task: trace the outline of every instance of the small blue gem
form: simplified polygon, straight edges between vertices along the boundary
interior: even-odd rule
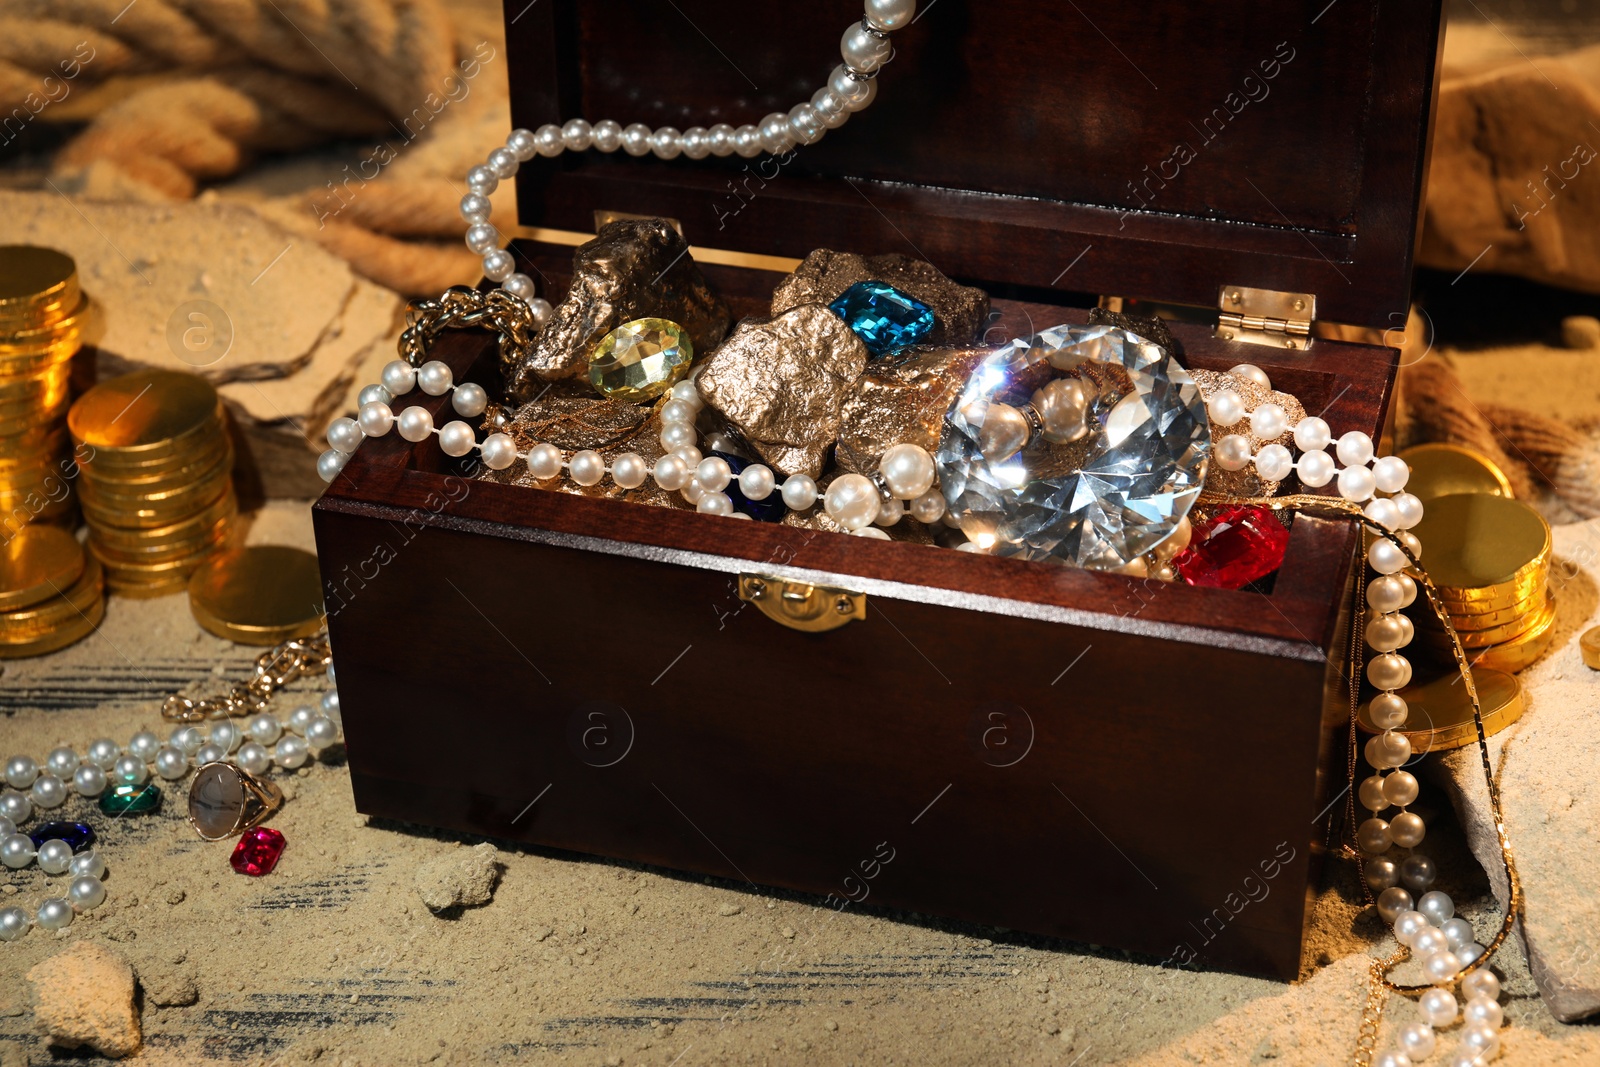
[[[28,836],[36,848],[50,840],[63,840],[69,845],[74,853],[81,852],[92,846],[96,838],[94,830],[88,824],[72,822],[47,822],[39,825],[29,832]]]
[[[905,292],[879,281],[863,281],[852,285],[829,305],[862,340],[875,360],[903,348],[920,343],[929,336],[934,326],[934,313],[930,308]]]
[[[730,453],[713,450],[710,454],[728,462],[733,478],[723,491],[728,495],[735,510],[747,514],[758,521],[781,522],[787,510],[782,501],[781,478],[769,497],[761,501],[751,501],[742,493],[737,476],[754,461]]]

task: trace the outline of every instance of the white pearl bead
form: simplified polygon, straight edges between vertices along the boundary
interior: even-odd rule
[[[495,227],[486,223],[478,223],[467,228],[465,235],[465,242],[470,251],[476,254],[481,255],[498,246],[500,234]]]
[[[1417,911],[1412,910],[1401,913],[1394,921],[1392,925],[1395,936],[1400,943],[1409,947],[1413,942],[1416,935],[1431,926],[1426,917]]]
[[[1387,821],[1376,817],[1370,817],[1357,828],[1357,842],[1362,851],[1376,856],[1388,850],[1392,843]]]
[[[858,112],[870,105],[876,96],[877,84],[875,79],[858,79],[851,77],[850,69],[845,64],[840,64],[831,72],[827,86],[843,100],[846,107],[850,112]]]
[[[0,815],[0,841],[17,832],[15,823],[10,819]]]
[[[881,458],[878,469],[885,480],[893,496],[901,500],[910,500],[922,496],[932,488],[936,474],[935,462],[925,449],[916,444],[896,444],[888,449]]]
[[[10,820],[13,824],[25,822],[33,812],[33,804],[28,794],[17,792],[0,794],[0,816]]]
[[[1454,916],[1454,905],[1449,895],[1441,891],[1435,890],[1423,895],[1418,903],[1417,910],[1426,916],[1433,925],[1441,926]]]
[[[1479,998],[1498,999],[1501,993],[1501,984],[1498,976],[1486,968],[1480,968],[1464,978],[1461,984],[1461,991],[1464,997],[1471,999]]]
[[[559,476],[564,460],[564,455],[560,449],[550,443],[540,443],[530,450],[527,457],[527,467],[537,480],[545,480]]]
[[[193,756],[205,742],[205,736],[199,728],[192,726],[180,726],[175,728],[170,736],[170,744],[179,749],[189,756]]]
[[[33,861],[36,851],[31,840],[25,834],[13,833],[0,842],[0,863],[13,870],[20,869]]]
[[[761,143],[764,150],[774,155],[781,155],[794,147],[794,140],[789,128],[786,113],[774,112],[764,117],[758,127],[761,137]]]
[[[338,727],[332,720],[325,716],[317,716],[311,720],[306,729],[305,738],[308,745],[312,750],[322,750],[332,746],[338,741]]]
[[[698,410],[696,406],[686,401],[674,398],[663,404],[660,410],[660,418],[664,425],[680,424],[692,426],[696,418]]]
[[[196,766],[202,766],[206,764],[225,760],[228,754],[226,749],[221,745],[209,742],[200,747],[195,756]]]
[[[1504,1014],[1502,1007],[1496,1000],[1485,998],[1473,998],[1468,1001],[1463,1012],[1464,1020],[1468,1025],[1475,1026],[1480,1025],[1498,1029],[1503,1022]]]
[[[733,514],[733,507],[731,499],[728,495],[722,492],[709,490],[700,495],[696,503],[696,509],[699,513],[726,516]]]
[[[67,900],[76,912],[90,910],[101,904],[105,900],[106,890],[97,876],[85,875],[76,878],[69,884]]]
[[[565,144],[560,126],[552,123],[541,125],[534,135],[535,148],[539,155],[548,158],[559,156],[565,149]]]
[[[1320,451],[1325,449],[1331,441],[1331,431],[1327,422],[1319,417],[1309,416],[1297,423],[1294,429],[1294,438],[1296,446],[1303,452]]]
[[[1397,1049],[1390,1049],[1379,1054],[1372,1062],[1372,1067],[1413,1067],[1412,1061],[1405,1053]]]
[[[887,527],[896,525],[905,514],[905,503],[901,500],[893,496],[887,501],[880,500],[879,515],[873,520],[876,525]]]
[[[440,431],[440,448],[447,456],[458,457],[464,456],[472,451],[476,444],[476,436],[471,426],[465,422],[457,420],[447,423]]]
[[[316,465],[319,476],[326,482],[331,482],[340,472],[350,457],[345,453],[330,449],[320,454]]]
[[[623,130],[621,136],[621,146],[626,153],[635,157],[641,157],[649,154],[651,150],[651,141],[652,130],[643,123],[632,123]]]
[[[910,502],[909,509],[913,518],[926,524],[930,524],[939,520],[943,515],[946,507],[946,503],[941,490],[931,488],[928,492]]]
[[[1371,498],[1375,487],[1370,469],[1360,466],[1348,466],[1338,473],[1338,489],[1341,497],[1352,502],[1361,503]]]
[[[39,769],[35,760],[27,756],[13,756],[7,760],[5,767],[5,782],[17,789],[27,789],[38,775]]]
[[[1456,999],[1448,990],[1433,988],[1424,993],[1418,1001],[1418,1005],[1425,1021],[1435,1028],[1443,1028],[1452,1025],[1457,1018],[1458,1006]],[[1462,981],[1464,985],[1472,976]]]
[[[811,145],[819,141],[824,135],[827,129],[820,114],[807,101],[793,106],[787,116],[790,136],[800,145]]]
[[[676,491],[682,489],[691,477],[688,464],[675,455],[668,454],[657,460],[653,468],[652,475],[657,485],[662,489],[668,491]]]
[[[1223,389],[1215,393],[1208,401],[1207,408],[1210,419],[1223,427],[1231,427],[1238,423],[1245,415],[1245,408],[1243,400],[1237,392],[1231,389]]]
[[[719,457],[710,457],[703,460],[696,468],[695,477],[706,489],[716,492],[723,490],[732,479],[731,469],[728,463]]]
[[[830,485],[825,496],[825,509],[828,516],[847,530],[853,531],[870,525],[879,513],[880,501],[877,488],[870,480],[860,474],[845,474],[835,479]]]
[[[484,255],[482,262],[484,276],[496,282],[502,281],[510,275],[515,270],[515,262],[511,254],[504,250],[496,249]]]
[[[75,772],[73,778],[73,788],[79,795],[92,798],[97,797],[106,790],[108,781],[106,772],[96,765],[84,765]]]
[[[165,780],[171,781],[183,778],[189,769],[188,756],[180,749],[170,746],[164,746],[156,755],[154,762],[156,773]]]
[[[340,710],[340,699],[337,690],[326,692],[319,699],[319,706],[324,714],[330,717],[338,717]]]
[[[52,809],[64,803],[67,797],[67,787],[62,779],[52,774],[46,774],[37,778],[30,789],[29,796],[34,805],[44,809]]]
[[[1382,790],[1387,802],[1396,806],[1404,807],[1414,802],[1419,794],[1419,785],[1415,776],[1405,771],[1394,771],[1382,779]]]
[[[361,432],[368,436],[375,437],[385,436],[393,427],[395,419],[392,410],[387,403],[376,400],[362,405],[358,412],[357,421]]]
[[[309,757],[309,747],[303,738],[291,735],[279,739],[274,747],[274,759],[284,769],[295,769],[303,765]]]
[[[1294,460],[1291,453],[1285,446],[1278,444],[1267,444],[1255,456],[1255,465],[1258,476],[1265,481],[1280,481],[1288,477],[1294,470]]]
[[[493,150],[487,156],[486,164],[495,174],[499,179],[506,179],[515,175],[520,165],[520,161],[510,149],[501,147]]]
[[[1379,775],[1373,775],[1363,779],[1358,788],[1358,798],[1363,807],[1373,812],[1381,812],[1392,805],[1385,795],[1383,778]]]
[[[691,504],[697,504],[708,491],[692,474],[679,492],[685,501]]]
[[[799,474],[791,476],[784,481],[781,490],[782,499],[786,507],[794,511],[804,511],[814,506],[818,496],[818,488],[814,479],[807,475]]]
[[[133,735],[127,747],[128,752],[147,761],[153,760],[156,754],[162,746],[158,737],[154,732],[147,730],[141,730]]]
[[[27,914],[20,907],[9,907],[0,910],[0,941],[8,942],[17,940],[26,934],[31,927]]]
[[[1368,562],[1380,575],[1394,575],[1408,565],[1408,561],[1400,548],[1386,538],[1377,538],[1370,544],[1367,554]]]
[[[1374,686],[1381,690],[1391,690],[1404,688],[1411,679],[1412,671],[1409,661],[1398,653],[1391,652],[1375,656],[1368,662],[1367,675]]]
[[[1411,909],[1412,901],[1411,894],[1404,889],[1396,886],[1385,890],[1378,896],[1377,905],[1380,916],[1385,922],[1393,923],[1399,914]]]
[[[629,452],[615,457],[612,462],[612,479],[618,487],[626,490],[637,488],[645,483],[648,473],[644,460],[636,454]]]
[[[87,762],[96,766],[103,770],[109,770],[121,753],[119,746],[110,739],[102,738],[92,742],[86,751]]]
[[[1412,948],[1419,957],[1426,957],[1436,953],[1449,950],[1448,940],[1442,932],[1434,927],[1418,932],[1413,939]]]
[[[282,733],[282,726],[274,716],[269,713],[261,713],[247,720],[245,727],[245,733],[252,739],[263,744],[272,744]]]
[[[417,378],[418,384],[424,393],[431,396],[440,396],[449,391],[453,383],[453,376],[449,366],[438,360],[430,360],[418,368]]]
[[[466,183],[470,191],[486,196],[491,194],[498,188],[499,178],[489,167],[479,165],[469,170],[466,176]]]
[[[518,128],[509,135],[506,142],[506,147],[512,151],[519,161],[525,162],[533,157],[537,152],[537,143],[535,135],[532,131],[522,128]]]
[[[651,134],[650,143],[652,152],[660,159],[667,160],[676,158],[682,152],[682,145],[680,133],[675,127],[665,126],[657,129]]]
[[[711,155],[719,157],[725,157],[733,154],[734,150],[733,136],[736,129],[731,125],[726,123],[719,123],[707,130],[707,142]]]
[[[562,127],[562,136],[565,147],[569,150],[576,151],[584,151],[590,148],[594,140],[594,129],[585,119],[575,118],[567,121]]]
[[[1474,941],[1474,932],[1470,923],[1458,917],[1452,917],[1444,922],[1440,928],[1446,937],[1448,943],[1453,951]]]
[[[703,458],[700,449],[691,444],[671,449],[671,453],[684,461],[690,467],[691,475]]]
[[[847,122],[851,113],[844,101],[831,87],[823,86],[812,95],[810,103],[828,129],[837,129]]]
[[[1374,461],[1372,468],[1377,488],[1383,492],[1396,493],[1403,489],[1409,478],[1409,468],[1403,460],[1394,456],[1387,456]]]
[[[423,441],[431,434],[433,427],[432,415],[424,408],[417,405],[402,410],[397,419],[398,430],[401,438],[414,443]]]
[[[1372,892],[1380,894],[1387,889],[1397,887],[1399,879],[1398,866],[1392,861],[1385,858],[1371,858],[1363,866],[1363,879]],[[1393,913],[1397,914],[1407,908],[1395,908]]]
[[[1415,894],[1424,892],[1432,885],[1437,876],[1436,866],[1430,858],[1424,855],[1414,854],[1405,858],[1401,864],[1401,881]]]
[[[502,470],[508,468],[517,458],[515,442],[508,434],[497,432],[486,437],[479,447],[484,464],[492,470]],[[402,424],[402,434],[404,429]]]
[[[1399,528],[1404,529],[1411,529],[1422,521],[1424,510],[1423,505],[1420,499],[1412,494],[1402,492],[1391,498],[1399,513],[1400,517]]]
[[[1333,478],[1336,472],[1336,465],[1332,457],[1324,451],[1314,450],[1302,454],[1296,464],[1296,471],[1302,484],[1309,488],[1319,488],[1328,484]]]
[[[1429,981],[1436,985],[1443,986],[1450,984],[1461,969],[1461,962],[1453,952],[1446,950],[1423,957],[1423,971]]]
[[[1281,405],[1273,403],[1265,403],[1257,407],[1250,415],[1251,433],[1260,440],[1270,441],[1280,438],[1288,429],[1287,416]]]
[[[102,878],[106,870],[104,859],[95,851],[90,850],[75,855],[70,862],[69,871],[76,877],[87,877]]]
[[[760,132],[755,125],[746,124],[738,127],[732,138],[736,154],[742,158],[753,158],[761,153],[762,147]]]
[[[1433,1029],[1424,1022],[1414,1022],[1402,1027],[1396,1036],[1396,1042],[1402,1051],[1415,1060],[1425,1059],[1434,1052],[1436,1041]]]
[[[1236,471],[1244,469],[1251,461],[1251,450],[1248,438],[1239,434],[1229,434],[1217,443],[1215,452],[1218,467],[1226,471]]]
[[[395,397],[406,395],[414,388],[417,370],[404,360],[393,360],[386,364],[380,373],[381,384]]]
[[[747,500],[757,502],[767,500],[772,494],[776,485],[776,479],[771,469],[761,464],[753,464],[746,467],[738,476],[740,491]]]
[[[682,447],[695,444],[697,435],[692,424],[681,422],[671,422],[664,425],[659,435],[659,440],[663,447],[670,451]]]
[[[54,748],[47,756],[45,767],[47,772],[60,778],[69,778],[80,764],[81,760],[74,750],[65,746]]]
[[[528,305],[533,322],[535,327],[541,329],[547,324],[553,312],[553,307],[546,299],[534,297],[525,301]]]
[[[476,383],[466,382],[456,386],[452,395],[452,407],[457,413],[469,418],[480,416],[487,409],[488,397],[486,390]]]
[[[1336,454],[1341,464],[1347,467],[1366,465],[1373,457],[1373,443],[1368,435],[1359,431],[1350,431],[1339,438],[1336,447]]]
[[[681,381],[674,384],[669,394],[671,398],[689,404],[695,411],[699,411],[704,405],[704,400],[699,393],[697,385],[692,381]]]
[[[1391,574],[1381,576],[1370,583],[1366,594],[1369,606],[1380,613],[1396,612],[1408,604],[1405,587],[1402,580],[1407,576]]]
[[[512,272],[501,284],[502,289],[506,292],[521,299],[525,302],[534,297],[537,290],[532,278],[522,272]]]
[[[602,152],[609,153],[616,151],[622,145],[623,130],[620,124],[613,120],[607,119],[595,124],[592,131],[592,146]]]
[[[711,154],[711,149],[709,135],[704,127],[694,126],[685,130],[681,136],[681,144],[683,155],[687,158],[694,160],[704,159]]]
[[[50,875],[59,875],[66,872],[70,864],[73,854],[71,846],[65,840],[51,839],[44,842],[39,846],[36,856],[36,861],[41,870]]]
[[[904,28],[913,22],[916,6],[915,0],[865,0],[865,15],[870,24],[880,30],[887,32]]]
[[[1229,373],[1246,379],[1255,383],[1262,389],[1270,392],[1272,388],[1270,380],[1266,373],[1256,365],[1245,363],[1234,366],[1230,369]]]
[[[1414,557],[1419,560],[1422,558],[1422,547],[1419,539],[1412,533],[1403,530],[1397,532],[1396,536],[1401,543],[1410,553]]]
[[[1364,754],[1369,764],[1378,769],[1396,768],[1405,764],[1411,755],[1411,747],[1409,739],[1403,734],[1393,731],[1386,731],[1369,739],[1364,746]]]
[[[574,453],[569,462],[569,470],[573,481],[580,486],[591,486],[597,484],[603,479],[605,472],[605,463],[603,457],[595,450],[585,449]]]
[[[489,221],[489,213],[494,210],[494,205],[487,196],[483,196],[477,193],[469,193],[461,198],[461,217],[466,220],[468,224],[475,226]]]
[[[64,898],[48,898],[40,904],[36,919],[39,928],[53,931],[65,929],[71,925],[75,914],[69,902]]]
[[[1400,518],[1399,510],[1389,498],[1373,498],[1363,510],[1367,518],[1387,529],[1392,530],[1397,529]]]
[[[862,73],[871,73],[880,69],[891,57],[893,49],[888,39],[872,32],[859,22],[848,27],[841,39],[840,52],[846,64],[852,69]]]

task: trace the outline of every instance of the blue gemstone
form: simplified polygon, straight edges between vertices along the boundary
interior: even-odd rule
[[[750,515],[754,520],[780,523],[787,510],[782,501],[780,478],[778,485],[766,499],[761,501],[750,501],[739,488],[738,475],[754,461],[725,452],[713,450],[710,454],[726,461],[734,477],[723,491],[728,495],[735,510]]]
[[[863,281],[852,285],[829,305],[863,341],[873,358],[879,358],[926,339],[934,327],[934,313],[930,308],[905,292],[879,281]]]
[[[64,840],[76,854],[92,846],[96,838],[94,830],[88,824],[62,821],[42,823],[29,832],[28,836],[36,848],[50,840]]]

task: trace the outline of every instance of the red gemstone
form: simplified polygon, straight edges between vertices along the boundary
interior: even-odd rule
[[[1191,585],[1235,589],[1241,588],[1274,572],[1281,566],[1289,539],[1289,532],[1271,509],[1257,506],[1238,506],[1225,509],[1206,522],[1197,524],[1189,547],[1173,559],[1173,565],[1185,582]]]
[[[245,832],[236,846],[230,859],[231,866],[240,873],[258,877],[271,873],[285,848],[285,836],[275,829],[259,827]]]

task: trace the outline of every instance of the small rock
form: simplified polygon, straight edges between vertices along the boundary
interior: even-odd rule
[[[1589,316],[1570,316],[1563,319],[1561,326],[1563,343],[1570,349],[1591,349],[1600,348],[1600,319]]]
[[[469,850],[464,850],[423,864],[417,871],[414,884],[423,902],[436,913],[455,907],[481,905],[491,901],[500,871],[497,850],[490,843],[482,843]]]
[[[825,1023],[825,1029],[831,1032],[835,1032],[839,1029],[838,1024],[834,1021],[830,1020]]]
[[[110,1058],[122,1058],[137,1051],[141,1043],[140,1021],[134,1005],[134,970],[124,958],[99,944],[82,940],[69,949],[38,963],[25,975],[34,988],[36,1025],[49,1045],[69,1049],[86,1046]]]
[[[739,915],[743,910],[741,906],[732,904],[723,904],[718,907],[717,911],[720,916],[729,917]]]
[[[199,991],[194,970],[185,968],[165,967],[158,964],[141,965],[139,972],[139,985],[143,989],[146,1003],[159,1007],[180,1007],[194,1005],[199,1000]]]
[[[792,928],[788,926],[784,926],[780,931],[782,936],[787,939],[793,939],[796,935],[796,931]]]
[[[186,898],[186,892],[181,888],[174,888],[169,890],[166,896],[166,902],[170,905],[177,905],[183,902]]]

